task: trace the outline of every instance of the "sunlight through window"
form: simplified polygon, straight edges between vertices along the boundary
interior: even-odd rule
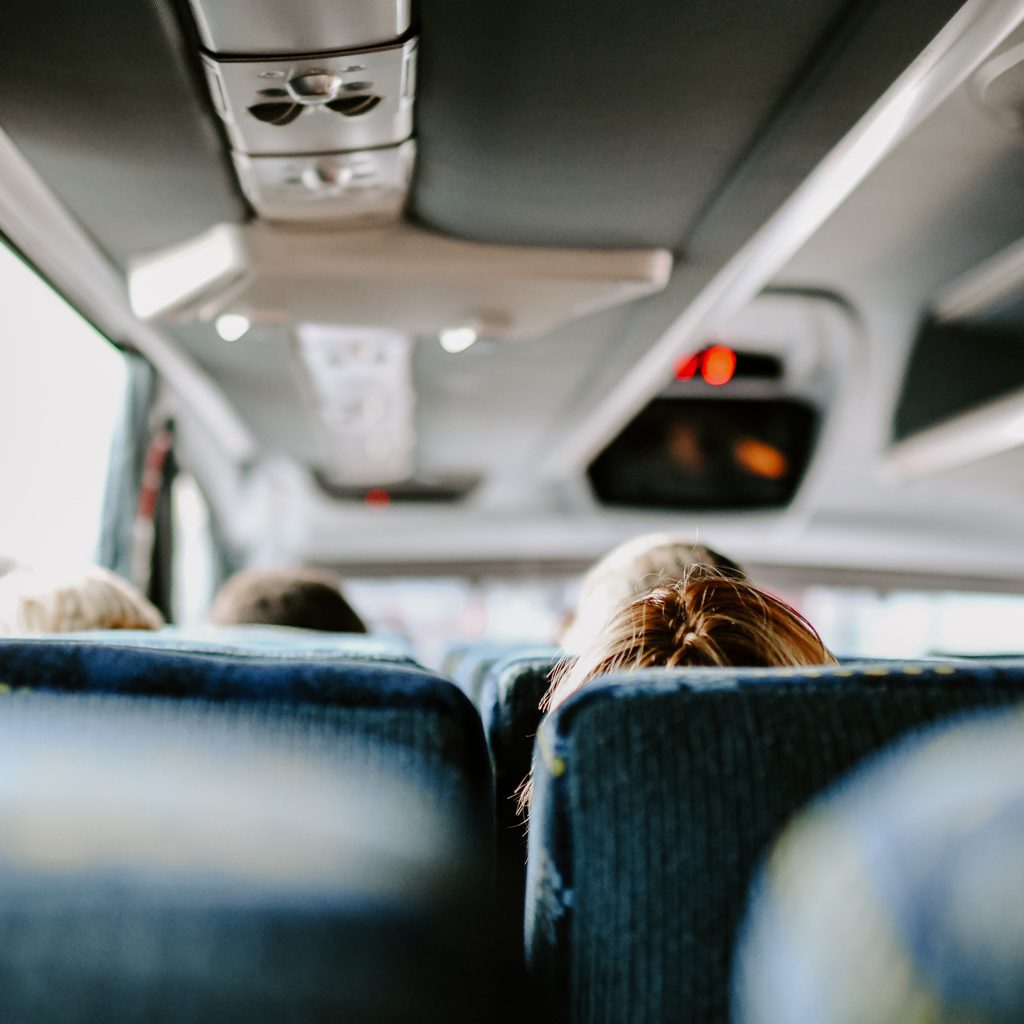
[[[111,439],[122,405],[126,383],[125,363],[121,354],[15,255],[0,244],[0,284],[2,339],[0,346],[0,471],[3,499],[0,503],[0,554],[28,564],[66,565],[94,561],[100,533],[101,510]]]

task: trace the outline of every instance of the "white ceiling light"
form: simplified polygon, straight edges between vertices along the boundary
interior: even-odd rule
[[[455,354],[466,350],[478,340],[478,333],[473,327],[467,326],[444,329],[439,334],[440,345],[446,352]]]
[[[227,313],[218,317],[215,322],[215,328],[219,336],[226,342],[235,342],[244,336],[249,330],[251,326],[250,320],[243,315]]]

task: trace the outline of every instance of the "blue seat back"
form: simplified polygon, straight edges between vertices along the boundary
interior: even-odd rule
[[[545,647],[540,655],[512,655],[496,661],[486,673],[479,700],[494,773],[495,792],[497,875],[500,914],[516,937],[517,946],[521,946],[520,940],[523,916],[526,862],[526,830],[522,816],[517,809],[518,798],[517,791],[531,770],[535,735],[542,717],[539,704],[548,687],[550,672],[559,660],[556,649]]]
[[[987,664],[883,665],[797,670],[648,670],[592,683],[543,722],[538,737],[538,766],[530,829],[527,889],[527,957],[555,1020],[659,1023],[666,1020],[723,1024],[728,1020],[728,985],[734,941],[755,866],[781,827],[808,800],[868,754],[910,730],[958,710],[1024,700],[1024,668],[1019,661]]]
[[[483,827],[490,829],[493,815],[492,782],[480,718],[466,697],[451,683],[407,661],[378,658],[355,658],[320,652],[280,655],[269,651],[203,649],[187,644],[140,646],[122,640],[113,644],[99,638],[0,639],[0,683],[5,689],[30,688],[64,692],[131,695],[217,703],[240,710],[256,706],[262,716],[287,721],[293,729],[330,728],[351,756],[426,772],[440,800],[466,801],[474,807]]]
[[[484,690],[494,667],[508,658],[528,656],[541,657],[551,654],[556,650],[551,645],[520,642],[504,642],[483,641],[456,646],[445,657],[443,670],[471,699],[484,712]]]
[[[556,648],[546,648],[531,652],[511,654],[495,661],[488,669],[483,679],[478,705],[484,724],[489,748],[497,777],[503,780],[495,787],[499,800],[515,790],[530,770],[534,738],[543,715],[539,705],[550,684],[551,674],[561,659]]]
[[[757,881],[737,952],[733,1015],[736,1024],[787,1024],[791,1022],[899,1024],[912,1020],[1014,1024],[1024,1018],[1024,721],[1020,711],[973,714],[885,750],[798,816],[778,840]]]
[[[338,749],[333,730],[313,724],[302,734],[278,720],[228,707],[145,698],[13,692],[0,701],[0,975],[4,1024],[169,1021],[374,1021],[489,1019],[496,966],[479,911],[482,874],[460,819],[425,800],[420,781],[352,759]]]
[[[284,658],[321,657],[336,657],[413,663],[406,645],[394,637],[361,634],[348,634],[265,625],[233,625],[229,626],[204,626],[187,628],[167,627],[158,631],[136,630],[100,630],[52,635],[51,639],[72,639],[106,644],[172,650],[252,654],[264,653]]]

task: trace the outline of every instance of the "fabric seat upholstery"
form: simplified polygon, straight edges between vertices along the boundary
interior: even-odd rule
[[[820,1024],[899,1024],[911,1020],[1016,1024],[1024,1015],[1024,719],[1019,711],[970,714],[885,749],[802,813],[785,829],[760,873],[738,947],[732,1018],[739,1024],[788,1024],[807,1020]]]
[[[282,658],[339,658],[414,663],[405,644],[392,637],[361,634],[345,634],[278,626],[244,624],[227,626],[205,626],[188,628],[166,627],[158,631],[144,630],[94,630],[77,633],[52,634],[50,639],[64,639],[115,645],[174,650],[250,654],[262,653]]]
[[[314,727],[301,736],[277,721],[218,705],[117,696],[16,692],[0,703],[0,984],[5,1024],[166,1021],[172,1024],[352,1020],[390,1024],[408,1020],[490,1019],[496,964],[478,908],[484,874],[458,815],[430,805],[419,790],[423,782],[391,769],[371,771],[338,748],[333,730]]]
[[[475,642],[457,646],[447,653],[442,671],[465,692],[486,717],[486,689],[495,667],[509,658],[555,656],[557,649],[549,644],[541,644],[506,642]]]
[[[984,664],[919,664],[790,670],[647,670],[593,683],[547,718],[538,735],[538,762],[531,818],[527,886],[527,961],[556,1020],[653,1024],[667,1020],[721,1024],[728,1020],[728,985],[734,942],[754,868],[781,827],[801,806],[866,755],[906,732],[961,709],[1024,700],[1024,668],[1019,661]]]
[[[426,773],[438,800],[470,803],[484,830],[492,829],[494,794],[480,717],[465,696],[449,682],[404,660],[358,659],[322,654],[280,658],[271,653],[167,648],[54,637],[25,639],[0,639],[0,690],[27,688],[64,692],[144,696],[222,704],[238,713],[277,719],[298,732],[329,728],[352,758]]]
[[[549,685],[550,672],[559,660],[551,647],[541,656],[508,656],[496,662],[487,672],[480,694],[480,704],[494,773],[495,789],[497,875],[500,912],[519,949],[523,916],[527,849],[525,823],[517,808],[517,790],[531,770],[535,735],[542,717],[539,705]]]

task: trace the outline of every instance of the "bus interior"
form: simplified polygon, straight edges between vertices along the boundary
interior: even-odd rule
[[[0,638],[1,729],[0,838],[0,935],[0,989],[11,989],[10,1020],[322,1020],[781,1021],[737,1008],[729,973],[753,875],[787,821],[877,751],[940,718],[1024,699],[1024,301],[1024,4],[1018,0],[779,0],[763,3],[410,0],[114,0],[92,4],[11,2],[4,14],[0,108],[0,468],[0,568],[98,562],[136,584],[166,617],[164,632]],[[650,670],[627,688],[604,683],[543,721],[538,709],[585,569],[628,538],[664,531],[718,547],[812,622],[843,667],[802,673]],[[335,571],[373,636],[335,640],[218,633],[205,622],[216,588],[237,569],[288,564]],[[514,794],[532,766],[540,774],[527,837]]]

